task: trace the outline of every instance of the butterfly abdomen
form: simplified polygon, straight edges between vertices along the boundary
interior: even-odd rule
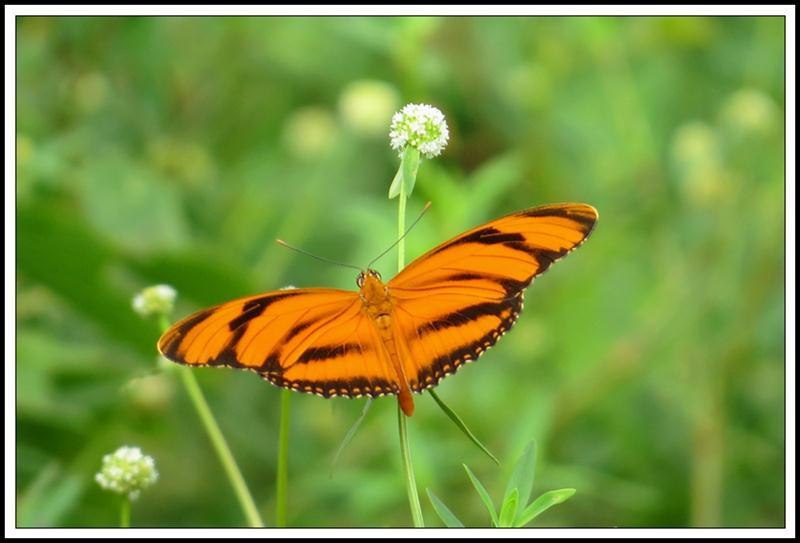
[[[401,408],[407,416],[412,416],[414,409],[414,404],[409,385],[399,353],[396,338],[393,331],[393,321],[392,317],[393,305],[388,290],[375,273],[367,273],[364,278],[360,293],[366,311],[369,315],[377,330],[388,359],[391,365],[391,373],[395,377],[398,387],[398,400]]]

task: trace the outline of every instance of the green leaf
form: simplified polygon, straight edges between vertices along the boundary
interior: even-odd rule
[[[441,400],[435,392],[432,389],[428,391],[440,407],[445,413],[462,431],[469,439],[498,465],[500,465],[499,461],[477,438],[468,428],[461,418]]]
[[[420,152],[415,148],[409,146],[405,149],[401,166],[402,171],[403,183],[405,186],[405,192],[407,197],[410,197],[414,187],[420,161]]]
[[[406,147],[403,153],[400,166],[390,186],[389,193],[389,200],[397,197],[400,193],[401,184],[405,184],[406,197],[409,197],[414,187],[420,161],[420,154],[418,150],[412,147]]]
[[[348,431],[336,452],[331,463],[332,466],[336,464],[340,455],[344,449],[350,442],[363,421],[372,403],[372,399],[368,398],[362,410],[361,414]]]
[[[518,519],[515,524],[515,527],[522,527],[530,522],[540,514],[556,504],[562,503],[575,494],[576,490],[572,488],[566,488],[550,491],[545,493],[538,498],[520,514]]]
[[[487,509],[491,517],[493,527],[497,527],[499,522],[497,513],[489,495],[485,488],[471,471],[466,464],[462,464],[475,489],[478,493]]]
[[[403,177],[402,172],[403,168],[401,162],[401,165],[393,179],[392,183],[391,183],[388,195],[389,199],[396,198],[400,193],[400,189]]]
[[[498,521],[498,526],[502,528],[507,527],[512,527],[517,512],[519,500],[519,494],[518,489],[514,488],[509,495],[504,501],[501,509]]]
[[[503,501],[507,499],[513,489],[517,489],[519,496],[519,502],[523,508],[526,506],[530,498],[535,474],[535,469],[536,451],[535,442],[531,441],[525,449],[522,455],[517,461],[505,491]]]
[[[464,526],[462,522],[443,504],[428,487],[426,490],[436,513],[447,527],[456,528],[463,528]]]

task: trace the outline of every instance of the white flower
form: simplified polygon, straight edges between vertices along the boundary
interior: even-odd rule
[[[443,113],[438,109],[432,106],[423,104],[409,104],[393,116],[389,134],[392,148],[401,152],[408,146],[418,149],[426,158],[432,158],[439,155],[446,146],[449,138],[449,131]]]
[[[132,306],[135,311],[143,316],[147,316],[155,314],[161,314],[165,315],[171,312],[177,295],[176,291],[172,286],[162,284],[145,288],[134,297],[132,301]]]
[[[157,481],[158,475],[153,458],[142,453],[140,448],[136,447],[122,446],[112,454],[104,455],[101,469],[95,476],[96,482],[104,489],[126,496],[131,500],[137,499],[141,491]]]

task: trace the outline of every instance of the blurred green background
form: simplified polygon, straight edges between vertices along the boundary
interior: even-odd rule
[[[410,221],[428,199],[434,206],[407,240],[409,258],[474,225],[520,208],[563,201],[589,202],[601,212],[598,227],[589,242],[532,284],[516,329],[478,362],[441,383],[439,394],[504,462],[499,469],[468,441],[426,394],[408,427],[426,524],[440,526],[423,489],[430,488],[470,526],[488,526],[488,517],[461,466],[466,462],[499,501],[511,467],[529,439],[537,440],[539,454],[534,495],[553,488],[575,487],[575,497],[538,518],[535,525],[565,527],[781,526],[784,521],[784,21],[780,18],[17,18],[17,521],[20,526],[115,526],[118,503],[92,480],[103,455],[123,444],[139,445],[156,459],[161,479],[133,505],[133,526],[241,526],[244,518],[186,395],[173,374],[156,371],[158,326],[131,311],[132,295],[149,284],[170,283],[180,292],[174,318],[211,304],[288,285],[355,288],[353,272],[320,263],[275,245],[276,236],[321,255],[363,265],[395,240],[396,202],[385,197],[399,160],[388,144],[389,117],[406,102],[432,103],[446,114],[452,142],[440,158],[423,162],[408,213]],[[379,399],[335,467],[331,457],[363,407],[363,401],[292,395],[288,512],[290,526],[407,526],[411,521],[400,463],[394,399]],[[274,523],[279,391],[251,373],[199,368],[196,373],[268,524]],[[390,255],[376,267],[390,278],[396,263]]]

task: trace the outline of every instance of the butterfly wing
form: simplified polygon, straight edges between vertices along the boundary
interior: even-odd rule
[[[325,396],[375,396],[396,392],[396,379],[387,374],[386,354],[372,325],[363,311],[363,305],[356,292],[321,288],[283,290],[239,299],[197,312],[172,326],[158,342],[159,351],[166,357],[178,363],[194,366],[222,366],[255,371],[277,386]]]
[[[456,371],[463,363],[476,359],[514,324],[523,306],[523,292],[535,277],[548,269],[550,265],[580,245],[592,231],[598,216],[594,207],[582,204],[558,204],[527,209],[501,218],[470,230],[438,246],[414,261],[388,283],[394,304],[393,321],[396,335],[405,339],[400,347],[410,388],[417,392],[434,386],[445,376]]]

